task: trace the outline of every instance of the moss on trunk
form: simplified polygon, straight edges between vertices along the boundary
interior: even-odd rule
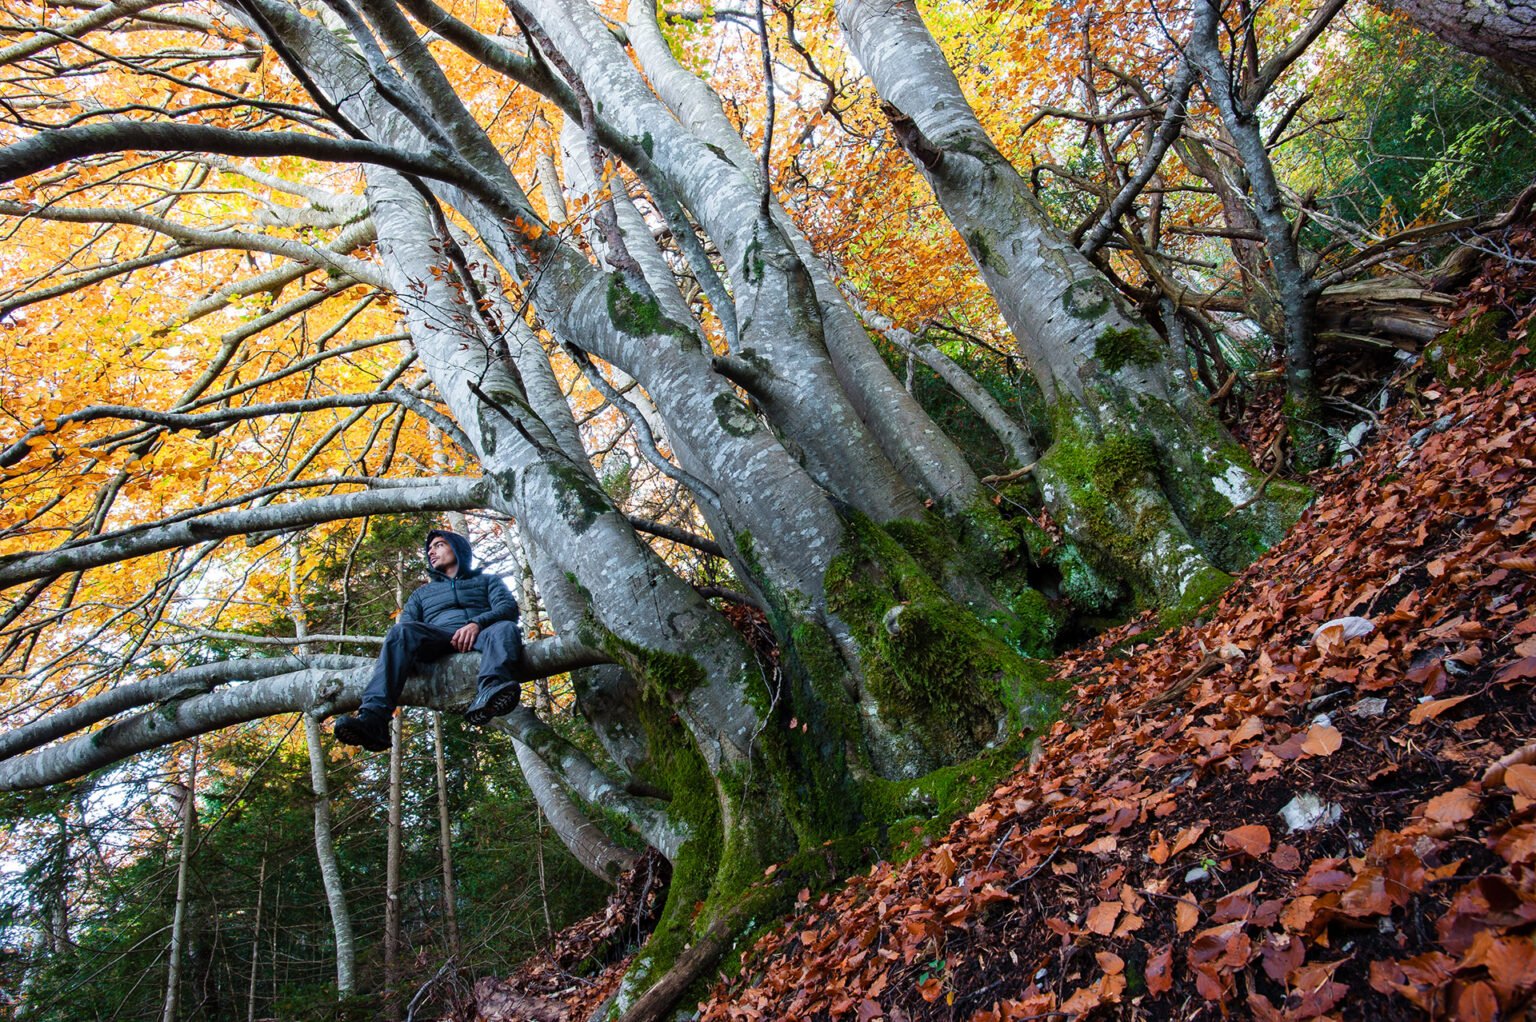
[[[1000,735],[1029,725],[1045,715],[1052,700],[1041,685],[1048,669],[1041,663],[1024,658],[949,594],[898,540],[896,534],[911,535],[911,527],[883,527],[859,515],[848,522],[842,552],[826,574],[827,607],[847,625],[858,645],[867,713],[878,712],[889,729],[906,737],[908,761],[876,763],[878,771],[889,776],[910,776],[965,758],[998,741]]]

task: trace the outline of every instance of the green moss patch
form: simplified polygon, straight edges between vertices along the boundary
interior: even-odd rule
[[[1143,368],[1148,368],[1159,364],[1164,358],[1163,346],[1153,333],[1144,327],[1107,328],[1099,334],[1095,342],[1095,356],[1102,367],[1111,374],[1128,365]]]
[[[968,610],[952,600],[892,534],[866,518],[856,515],[848,524],[843,552],[833,563],[826,576],[829,608],[849,625],[860,646],[866,684],[890,726],[913,737],[942,761],[953,761],[974,754],[995,738],[999,721],[1008,715],[1022,726],[1035,711],[1033,699],[1048,669],[1019,655]]]

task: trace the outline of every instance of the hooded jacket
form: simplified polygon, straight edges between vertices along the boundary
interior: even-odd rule
[[[417,621],[438,627],[456,629],[471,622],[482,628],[500,621],[517,622],[520,607],[500,577],[486,574],[474,568],[472,548],[464,536],[445,530],[431,530],[425,538],[423,552],[435,537],[442,537],[452,546],[457,562],[456,576],[451,577],[428,566],[430,581],[413,592],[406,602],[400,617],[401,622]]]

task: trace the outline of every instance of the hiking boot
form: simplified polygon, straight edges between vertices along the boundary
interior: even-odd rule
[[[386,751],[392,746],[388,717],[365,710],[355,715],[338,717],[333,727],[333,733],[336,740],[344,744],[358,746],[370,752]]]
[[[517,706],[520,696],[520,682],[513,680],[492,681],[481,683],[476,696],[464,713],[464,719],[473,726],[483,726],[495,718],[505,715]]]

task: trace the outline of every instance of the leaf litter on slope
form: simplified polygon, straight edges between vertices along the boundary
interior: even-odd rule
[[[1139,642],[1151,619],[1137,620],[1056,662],[1074,694],[1031,769],[1024,766],[935,845],[899,868],[882,862],[835,894],[804,902],[786,925],[763,936],[700,1008],[703,1020],[936,1019],[993,1022],[1031,1018],[1517,1018],[1530,1011],[1536,980],[1536,753],[1517,754],[1492,784],[1490,765],[1536,739],[1531,683],[1536,667],[1536,373],[1491,392],[1453,391],[1424,415],[1404,407],[1383,418],[1381,436],[1360,461],[1323,478],[1318,501],[1286,540],[1247,571],[1201,623]],[[1313,643],[1320,625],[1347,616],[1371,620],[1376,630],[1355,638]],[[1422,440],[1422,426],[1447,415],[1456,425]]]

